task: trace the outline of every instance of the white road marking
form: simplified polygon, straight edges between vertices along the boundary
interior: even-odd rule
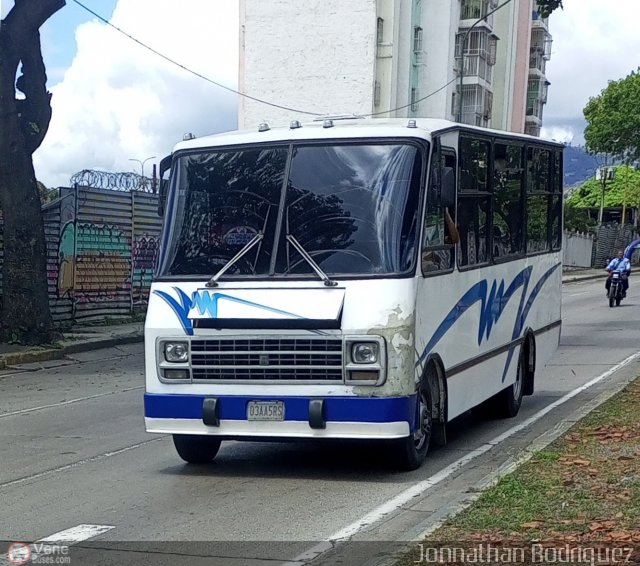
[[[85,524],[80,525],[64,530],[39,540],[36,542],[43,543],[56,543],[70,545],[78,543],[101,534],[115,528],[115,526]]]
[[[568,295],[571,297],[579,296],[580,295],[588,293],[585,291],[586,292],[575,293]]]
[[[66,552],[61,552],[62,548],[74,545],[109,531],[115,528],[115,526],[85,524],[81,524],[46,537],[29,544],[25,543],[12,543],[24,548],[19,556],[13,555],[13,561],[9,557],[10,549],[5,556],[0,556],[0,566],[10,566],[16,563],[16,558],[20,559],[19,564],[27,564],[39,558],[48,558],[54,560],[61,557],[67,558]],[[22,559],[27,559],[27,562],[23,562]]]
[[[0,483],[0,490],[9,486],[15,485],[36,479],[83,465],[83,464],[95,462],[112,456],[121,454],[146,445],[164,440],[168,437],[163,436],[159,438],[154,438],[134,445],[110,452],[104,453],[56,468],[33,474],[32,475],[2,483]]]
[[[57,403],[34,407],[7,413],[0,413],[0,418],[2,418],[22,414],[54,407],[76,403],[82,401],[89,400],[119,393],[123,393],[136,390],[144,389],[145,385],[114,391],[97,394],[85,397],[62,401]]]
[[[344,542],[366,527],[375,523],[387,515],[397,510],[413,498],[420,496],[426,491],[444,480],[473,460],[539,420],[551,411],[567,402],[577,395],[610,376],[617,371],[640,357],[640,352],[637,352],[590,381],[569,392],[559,399],[542,409],[525,420],[472,451],[425,480],[418,483],[399,494],[353,523],[329,536],[327,540],[321,542],[289,561],[284,562],[281,566],[303,566],[306,562],[314,559],[331,549],[336,543]]]

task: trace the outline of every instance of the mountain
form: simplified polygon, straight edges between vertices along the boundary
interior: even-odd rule
[[[604,160],[602,156],[596,156],[588,154],[583,146],[576,146],[566,145],[564,152],[564,182],[563,184],[565,189],[581,184],[588,179],[594,177],[598,167],[604,165]],[[610,162],[609,165],[615,164]]]

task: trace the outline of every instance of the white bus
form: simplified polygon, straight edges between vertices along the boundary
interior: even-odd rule
[[[388,441],[401,468],[415,469],[422,463],[430,443],[444,443],[446,422],[479,405],[499,416],[516,416],[524,396],[533,393],[535,367],[546,363],[560,341],[561,310],[562,146],[529,136],[472,127],[436,119],[326,120],[304,125],[294,121],[288,128],[261,127],[198,139],[188,135],[161,164],[161,177],[170,169],[169,181],[161,185],[160,208],[165,217],[158,268],[150,293],[145,332],[146,348],[145,422],[148,432],[172,434],[178,454],[189,463],[212,461],[224,439],[362,439]]]

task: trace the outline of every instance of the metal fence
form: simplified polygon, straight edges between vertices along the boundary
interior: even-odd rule
[[[594,241],[594,235],[590,234],[575,232],[570,232],[565,230],[563,233],[562,247],[563,251],[563,266],[591,268],[592,262],[593,247]]]
[[[617,223],[611,223],[599,226],[595,234],[596,238],[592,258],[592,266],[597,267],[604,266],[606,260],[615,257],[618,250],[623,250],[634,240],[638,238],[638,230],[632,225],[621,225]],[[632,262],[636,261],[638,257],[633,257]]]
[[[60,189],[60,198],[43,207],[44,224],[47,247],[47,276],[51,311],[55,322],[61,324],[114,317],[128,316],[145,309],[157,255],[161,221],[157,214],[158,195],[133,190],[122,191],[80,187]],[[0,267],[2,260],[2,223],[0,217]]]

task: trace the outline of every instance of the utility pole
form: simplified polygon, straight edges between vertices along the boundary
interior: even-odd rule
[[[598,224],[602,226],[603,219],[603,215],[605,195],[607,179],[609,175],[608,160],[608,156],[606,153],[604,156],[604,166],[599,168],[601,184],[602,184],[600,208],[598,218]]]
[[[133,161],[139,163],[141,167],[141,176],[144,177],[144,164],[148,161],[155,158],[157,156],[152,156],[142,160],[143,161],[137,159],[131,158],[128,160]]]

